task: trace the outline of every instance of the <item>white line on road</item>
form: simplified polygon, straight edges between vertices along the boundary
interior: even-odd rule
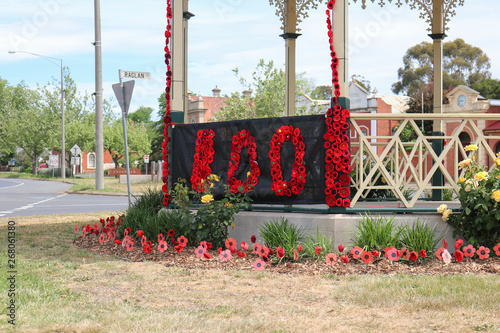
[[[49,201],[66,196],[68,194],[63,194],[58,196],[46,199],[33,203],[28,204],[17,208],[15,208],[11,211],[7,212],[8,211],[0,212],[1,213],[12,213],[16,211],[19,211],[27,209],[34,208],[34,205],[36,205]]]
[[[24,185],[24,184],[25,183],[11,180],[5,180],[4,178],[4,181],[13,182],[18,184],[11,186],[0,187],[0,190],[5,189],[18,187]]]

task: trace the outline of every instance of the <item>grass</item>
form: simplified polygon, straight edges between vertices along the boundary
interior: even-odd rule
[[[193,270],[177,267],[167,267],[151,262],[127,262],[108,256],[100,256],[72,246],[73,226],[96,222],[105,213],[26,218],[16,218],[17,312],[17,332],[202,332],[383,332],[422,332],[447,331],[472,332],[479,331],[496,332],[500,330],[500,312],[497,305],[500,294],[500,278],[496,275],[421,276],[401,275],[306,276],[302,275],[281,275],[267,271]],[[0,295],[0,332],[13,332],[6,321],[7,294],[3,291]],[[0,249],[6,249],[6,219],[0,219]],[[7,290],[7,282],[2,273],[0,290]],[[6,250],[1,250],[0,257],[2,264],[7,262]]]
[[[103,192],[108,193],[127,193],[127,184],[122,184],[119,182],[119,178],[109,177],[104,177],[104,189],[100,190],[95,190],[95,178],[66,178],[64,181],[75,185],[68,190],[81,191]],[[0,178],[12,178],[35,179],[49,179],[57,181],[63,181],[61,178],[49,178],[45,175],[40,175],[36,176],[26,173],[4,172],[0,172]],[[131,184],[131,189],[132,193],[141,193],[149,189],[160,188],[162,184],[150,182],[142,182]]]

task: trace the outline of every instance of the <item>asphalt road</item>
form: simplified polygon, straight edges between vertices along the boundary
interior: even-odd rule
[[[84,195],[80,194],[68,194],[63,192],[68,189],[73,185],[58,182],[22,179],[12,179],[0,178],[0,218],[13,217],[73,213],[82,213],[108,211],[122,211],[128,208],[128,200],[126,196]]]

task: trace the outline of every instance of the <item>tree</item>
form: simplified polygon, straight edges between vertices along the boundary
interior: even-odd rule
[[[316,86],[312,92],[311,93],[310,97],[315,100],[330,100],[332,97],[332,86],[330,85],[324,85],[320,86]]]
[[[240,76],[238,68],[232,70],[238,78],[244,89],[252,90],[254,96],[248,98],[243,96],[239,93],[232,93],[230,97],[226,102],[221,111],[215,115],[213,121],[259,118],[279,117],[285,115],[285,97],[286,75],[283,69],[276,69],[272,60],[266,63],[262,58],[257,65],[256,69],[252,75],[252,81],[250,82],[245,78]],[[296,95],[301,94],[300,89],[301,87],[305,93],[310,94],[313,85],[305,77],[304,72],[296,75]],[[310,112],[310,110],[297,109],[296,114],[305,114]]]
[[[492,79],[488,78],[482,82],[474,84],[472,88],[477,91],[484,97],[488,99],[500,99],[500,80],[496,79]]]
[[[128,114],[128,119],[135,122],[136,123],[147,123],[151,122],[151,115],[153,111],[153,108],[149,107],[140,106],[135,112],[131,113]]]
[[[145,124],[137,124],[129,120],[127,126],[127,135],[130,161],[136,160],[144,155],[151,153],[151,140],[147,134]],[[110,124],[107,124],[104,128],[104,149],[109,151],[115,164],[115,168],[118,168],[122,159],[125,155],[125,150],[122,120],[116,120]]]
[[[470,86],[482,82],[486,79],[491,77],[490,68],[490,61],[487,55],[479,48],[466,43],[461,39],[457,39],[451,42],[447,42],[443,44],[443,88],[448,89],[462,84]],[[400,80],[392,85],[392,91],[397,94],[401,93],[409,95],[413,95],[419,88],[433,81],[433,48],[432,43],[427,42],[423,42],[408,49],[403,58],[404,67],[398,69],[398,79]]]

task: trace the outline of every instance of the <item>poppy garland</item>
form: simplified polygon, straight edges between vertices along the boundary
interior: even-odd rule
[[[215,152],[213,145],[214,145],[213,140],[215,136],[215,131],[206,129],[204,130],[199,130],[197,134],[192,176],[191,178],[191,182],[193,189],[200,193],[204,192],[204,187],[201,180],[206,180],[207,178],[212,172],[210,165],[213,161]]]
[[[258,183],[258,178],[261,173],[257,161],[257,147],[255,137],[251,136],[249,131],[245,130],[241,130],[238,134],[233,136],[231,148],[231,161],[229,162],[228,179],[227,183],[230,187],[230,192],[235,193],[244,193],[252,190]],[[247,147],[248,151],[250,170],[245,181],[243,182],[235,177],[235,174],[239,167],[243,147]]]
[[[169,204],[170,198],[168,187],[169,166],[168,153],[169,155],[168,144],[170,140],[168,133],[168,129],[171,124],[170,107],[170,95],[172,76],[170,63],[171,55],[169,48],[171,33],[171,27],[172,11],[171,0],[167,0],[167,26],[165,32],[165,63],[167,67],[166,78],[166,86],[165,93],[166,106],[164,120],[164,141],[162,142],[163,168],[162,172],[163,176],[163,183],[162,189],[164,193],[163,203],[165,207]]]
[[[335,0],[330,0],[327,5],[328,9],[326,11],[331,60],[332,82],[334,93],[332,100],[333,108],[328,109],[325,118],[325,122],[327,126],[327,131],[324,135],[325,142],[324,146],[326,150],[325,167],[326,188],[325,191],[327,205],[331,207],[350,207],[350,191],[349,186],[351,179],[350,175],[351,169],[349,126],[350,111],[337,104],[340,96],[340,88],[337,68],[339,61],[334,49],[333,40],[332,22],[330,16],[332,10],[335,4]]]
[[[297,195],[303,190],[306,179],[306,169],[303,163],[305,152],[305,146],[303,137],[300,134],[300,128],[295,128],[291,125],[283,126],[277,130],[270,143],[270,148],[269,157],[271,161],[271,175],[273,180],[272,189],[278,196],[290,196],[293,194]],[[288,182],[283,179],[283,175],[281,167],[281,147],[285,141],[292,141],[294,145],[295,155],[295,159],[292,170],[291,180]]]

